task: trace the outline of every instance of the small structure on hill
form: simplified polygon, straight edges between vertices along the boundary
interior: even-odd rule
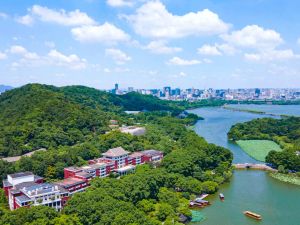
[[[129,126],[123,126],[125,127],[121,127],[120,130],[122,133],[126,133],[136,136],[140,136],[145,134],[146,133],[146,129],[145,127]]]

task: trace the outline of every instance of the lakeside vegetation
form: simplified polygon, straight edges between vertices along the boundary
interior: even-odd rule
[[[267,113],[262,111],[251,109],[247,109],[237,108],[225,105],[224,104],[223,108],[229,110],[241,112],[247,112],[257,114],[265,114]]]
[[[280,180],[280,181],[292,184],[299,185],[300,187],[300,175],[299,173],[295,174],[286,174],[278,172],[270,172],[269,175],[275,179]]]
[[[290,117],[282,119],[265,118],[257,119],[244,123],[239,123],[233,126],[230,130],[228,134],[228,138],[235,141],[240,140],[271,140],[277,143],[284,151],[270,151],[266,157],[266,162],[271,164],[277,168],[280,166],[284,168],[284,170],[296,171],[300,171],[300,153],[299,155],[300,147],[300,117]]]
[[[249,155],[253,158],[259,161],[265,162],[265,159],[269,152],[272,151],[282,151],[282,150],[279,145],[272,141],[268,140],[240,140],[235,142]]]
[[[145,224],[150,225],[167,224],[181,224],[177,221],[180,214],[190,217],[191,213],[188,207],[189,200],[202,193],[213,193],[217,191],[219,185],[229,180],[232,174],[232,153],[227,149],[208,143],[187,127],[193,125],[198,119],[197,115],[190,114],[185,118],[176,118],[176,114],[184,108],[173,103],[165,102],[153,97],[145,97],[137,94],[124,96],[115,96],[92,89],[80,86],[61,88],[50,86],[33,84],[7,92],[0,97],[0,110],[2,138],[0,138],[2,146],[2,155],[13,154],[20,148],[27,151],[46,146],[47,151],[36,152],[30,157],[22,157],[18,162],[10,163],[0,160],[0,173],[2,180],[7,174],[22,171],[31,171],[38,175],[45,177],[47,181],[51,181],[63,178],[63,168],[74,165],[85,165],[87,160],[98,157],[107,149],[120,146],[131,152],[136,150],[155,149],[163,151],[165,156],[160,167],[155,169],[148,165],[138,167],[136,173],[117,179],[113,178],[95,179],[86,192],[75,194],[62,212],[58,213],[51,208],[43,207],[21,208],[14,211],[7,210],[5,206],[0,208],[0,224],[23,225],[82,224],[86,225],[99,224]],[[110,119],[118,120],[120,124],[145,126],[147,131],[144,136],[134,136],[116,131],[107,132]],[[134,115],[126,115],[123,110],[139,110],[143,108],[147,111]],[[141,108],[132,108],[136,103],[140,99]],[[7,146],[14,146],[13,151],[7,151]],[[12,118],[6,118],[10,113]],[[65,140],[74,140],[69,142]]]

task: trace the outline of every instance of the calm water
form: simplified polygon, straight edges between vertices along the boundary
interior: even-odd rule
[[[284,105],[286,106],[278,105],[259,105],[251,104],[247,105],[243,104],[244,105],[228,105],[231,107],[241,109],[245,109],[256,110],[268,113],[279,115],[287,115],[300,116],[300,105]]]
[[[196,225],[248,225],[256,224],[273,225],[300,225],[300,190],[299,186],[291,185],[280,182],[268,176],[265,172],[259,171],[235,171],[234,175],[230,183],[223,185],[220,190],[225,196],[225,202],[221,202],[216,194],[208,199],[212,202],[211,206],[206,208],[201,211],[207,219],[199,223],[193,223]],[[220,108],[202,108],[200,109],[190,110],[206,119],[198,122],[195,127],[196,132],[203,137],[209,142],[228,148],[234,153],[234,163],[257,162],[246,154],[235,144],[227,141],[227,134],[231,126],[239,122],[243,122],[258,118],[265,117],[261,115],[242,112],[236,112],[227,110]],[[262,221],[256,221],[247,217],[241,213],[246,210],[250,210],[260,214],[264,217]],[[286,114],[285,106],[281,106],[280,110]]]

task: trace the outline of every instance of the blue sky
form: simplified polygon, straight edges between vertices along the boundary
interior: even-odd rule
[[[104,89],[113,87],[113,83],[119,83],[121,87],[156,88],[168,85],[173,87],[218,88],[283,87],[299,88],[300,80],[300,2],[296,0],[283,1],[279,0],[160,0],[67,0],[35,1],[7,0],[0,3],[0,83],[15,86],[36,82],[60,86],[78,84]]]

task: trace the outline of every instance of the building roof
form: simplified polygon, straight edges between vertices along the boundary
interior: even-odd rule
[[[120,131],[123,133],[127,133],[132,135],[139,136],[144,135],[146,133],[146,129],[144,127],[128,126],[129,127],[124,127],[120,128]]]
[[[127,166],[116,169],[116,172],[125,172],[130,171],[135,169],[135,166],[131,165],[127,165]]]
[[[57,185],[50,183],[44,183],[40,184],[35,184],[30,186],[24,187],[21,190],[23,193],[29,196],[42,195],[49,194],[55,192],[64,192],[66,191],[64,188],[60,187]]]
[[[20,173],[9,174],[8,176],[12,177],[13,178],[17,178],[26,176],[30,176],[34,174],[31,172],[18,172]]]
[[[16,199],[18,202],[22,203],[31,201],[31,199],[25,195],[20,195],[22,196],[17,196]]]
[[[86,182],[81,179],[77,178],[68,178],[66,179],[65,179],[55,183],[56,184],[62,186],[63,188],[67,188],[81,184],[85,183]]]
[[[91,160],[89,161],[90,165],[99,164],[104,164],[106,166],[110,166],[114,165],[114,161],[110,159],[104,158],[97,158],[99,159]]]
[[[106,165],[106,163],[98,162],[99,163],[92,164],[85,166],[80,167],[84,170],[89,170],[98,169],[102,167],[105,167]]]
[[[29,182],[25,182],[15,185],[15,187],[9,191],[13,194],[20,193],[20,190],[25,188],[26,189],[28,187],[35,186],[36,184],[35,182],[31,181]]]
[[[93,176],[93,175],[86,172],[78,172],[80,173],[76,173],[75,177],[76,176],[82,177],[87,179],[89,178],[92,178]]]
[[[140,152],[135,152],[129,155],[130,158],[135,158],[143,156],[144,155]]]
[[[111,149],[106,152],[102,154],[103,156],[112,157],[116,157],[128,154],[129,152],[124,150],[122,147],[119,147]]]
[[[77,172],[81,172],[83,170],[81,168],[77,167],[66,167],[68,168],[63,168],[66,170],[77,173]]]
[[[145,155],[151,156],[154,156],[162,154],[162,152],[157,150],[146,150],[141,152]]]
[[[35,181],[39,180],[44,179],[43,177],[36,175],[34,175],[34,179]]]
[[[7,179],[3,180],[2,184],[3,182],[3,187],[9,187],[13,186],[10,182],[9,183]]]

